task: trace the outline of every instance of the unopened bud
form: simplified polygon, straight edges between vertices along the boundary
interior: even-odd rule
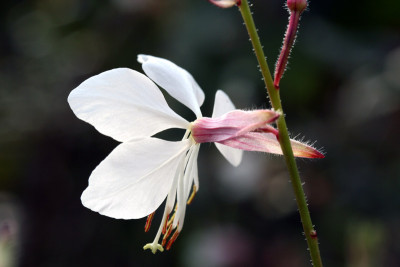
[[[275,67],[274,80],[274,84],[275,88],[279,90],[279,84],[287,65],[288,59],[296,37],[299,22],[301,14],[307,7],[307,0],[287,0],[287,6],[290,14],[288,27],[284,38],[283,43],[280,54]]]
[[[304,11],[307,6],[307,0],[287,0],[287,6],[290,11],[300,12]]]
[[[238,6],[241,4],[241,0],[209,0],[209,2],[221,8],[229,8],[235,5],[239,5]]]

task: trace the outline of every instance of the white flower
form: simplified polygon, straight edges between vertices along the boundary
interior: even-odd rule
[[[219,150],[232,165],[238,166],[242,157],[242,150],[259,151],[281,154],[276,129],[268,125],[280,115],[270,110],[244,111],[236,110],[229,98],[223,91],[217,91],[212,118],[203,118],[200,109],[204,99],[204,93],[189,73],[168,60],[146,55],[139,55],[138,59],[148,77],[132,69],[120,68],[104,72],[85,81],[70,93],[68,101],[77,117],[91,124],[100,132],[122,143],[113,150],[108,157],[97,166],[89,178],[89,185],[83,193],[81,199],[84,206],[103,215],[119,219],[136,219],[148,216],[145,228],[148,232],[155,211],[166,198],[166,202],[161,224],[153,242],[143,247],[154,253],[158,250],[163,251],[164,244],[168,250],[181,231],[184,223],[186,204],[190,203],[199,187],[197,161],[200,143],[207,142],[214,142]],[[175,113],[167,104],[161,92],[154,82],[164,89],[172,96],[192,110],[196,114],[197,120],[191,123]],[[151,136],[168,128],[181,128],[187,131],[179,142],[165,141]],[[306,145],[292,140],[295,155],[306,157],[318,157],[318,151]]]
[[[84,206],[109,217],[125,219],[136,219],[151,215],[167,197],[163,219],[155,240],[152,244],[145,246],[155,252],[163,249],[158,243],[164,227],[164,236],[166,241],[172,229],[176,229],[167,247],[169,248],[183,227],[186,205],[191,190],[195,193],[199,188],[198,182],[197,159],[200,146],[189,135],[191,124],[170,109],[158,87],[148,78],[139,72],[124,68],[120,68],[104,72],[87,80],[71,92],[67,100],[77,117],[91,124],[100,132],[122,142],[91,174],[88,187],[83,193],[81,199]],[[168,60],[140,54],[138,59],[143,65],[143,69],[148,76],[171,95],[189,108],[200,118],[201,114],[200,107],[204,100],[204,93],[189,73]],[[174,142],[157,139],[150,136],[169,128],[180,128],[188,130],[181,142]],[[219,144],[219,147],[230,162],[236,165],[240,163],[242,151]],[[235,108],[224,92],[219,91],[217,98],[219,112],[226,112]],[[169,216],[176,205],[174,217]],[[168,225],[168,216],[172,218]]]

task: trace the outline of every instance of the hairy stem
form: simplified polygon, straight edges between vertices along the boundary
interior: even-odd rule
[[[314,230],[307,204],[306,199],[296,162],[294,157],[286,124],[285,116],[281,115],[277,121],[277,125],[279,132],[279,140],[285,159],[289,171],[291,183],[294,191],[304,231],[308,245],[313,265],[317,267],[323,267],[320,255],[317,235],[315,230]],[[263,77],[269,96],[271,104],[274,109],[283,113],[280,97],[280,90],[276,90],[259,38],[247,0],[242,0],[239,8],[251,40]]]

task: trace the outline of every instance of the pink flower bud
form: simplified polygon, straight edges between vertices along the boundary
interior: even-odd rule
[[[301,13],[304,11],[307,6],[307,0],[287,0],[287,6],[290,13],[289,22],[286,33],[284,38],[283,43],[280,54],[275,67],[274,80],[274,85],[276,89],[280,89],[279,88],[280,81],[286,69],[287,64],[290,53],[296,38],[297,31]]]
[[[300,12],[304,11],[307,6],[307,0],[287,0],[287,6],[290,11],[299,12]]]

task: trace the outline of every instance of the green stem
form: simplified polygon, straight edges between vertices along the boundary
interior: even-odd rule
[[[300,177],[292,149],[286,123],[285,118],[282,114],[277,121],[277,125],[279,132],[279,140],[289,172],[292,186],[294,191],[304,231],[308,245],[313,265],[316,267],[323,267],[319,250],[318,239],[312,223]],[[274,87],[273,81],[259,38],[247,0],[242,0],[239,8],[251,40],[263,77],[269,96],[272,107],[277,111],[283,112],[279,92],[281,92]]]

